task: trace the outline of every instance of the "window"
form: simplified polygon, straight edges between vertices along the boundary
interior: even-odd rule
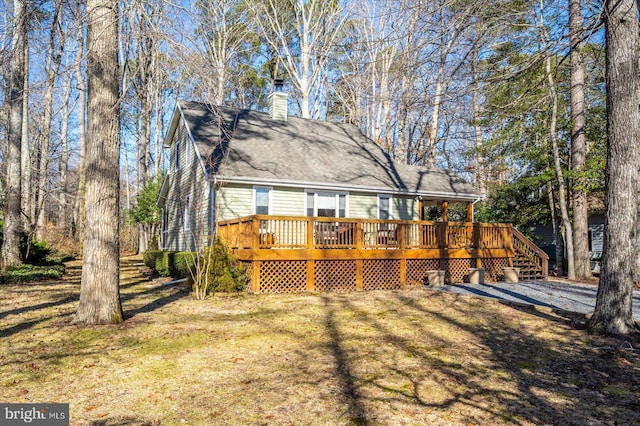
[[[382,220],[392,219],[391,208],[391,195],[378,195],[378,219],[384,219]]]
[[[212,238],[216,231],[216,222],[215,224],[216,216],[216,201],[215,203],[216,195],[215,186],[211,184],[210,191],[210,199],[209,214],[210,214],[209,221],[209,233]]]
[[[177,170],[179,169],[180,157],[180,140],[177,140],[174,145],[175,145],[174,162],[174,169]]]
[[[306,206],[307,216],[311,217],[315,216],[315,201],[314,203],[315,198],[315,194],[312,192],[307,192],[306,195]]]
[[[255,202],[255,206],[254,210],[255,214],[267,215],[272,213],[270,208],[271,202],[271,188],[261,187],[254,187],[255,196],[254,198]]]
[[[166,206],[162,208],[161,234],[161,247],[162,249],[166,249],[168,244],[168,235],[169,215],[167,206]]]
[[[322,217],[336,217],[336,198],[334,194],[318,193],[317,196],[317,216]]]
[[[191,211],[190,198],[188,195],[185,200],[184,210],[183,217],[184,224],[184,228],[185,232],[190,230],[190,213]]]
[[[347,194],[342,193],[322,192],[312,192],[308,191],[306,194],[306,212],[307,216],[327,217],[347,217]]]

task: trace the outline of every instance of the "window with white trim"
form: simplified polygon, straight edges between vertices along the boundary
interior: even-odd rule
[[[392,197],[389,195],[384,195],[378,194],[378,219],[386,220],[393,219],[392,214],[391,208],[392,204]]]
[[[271,195],[272,191],[270,187],[254,187],[254,214],[267,215],[271,214],[272,209],[271,206]]]
[[[162,209],[161,235],[161,248],[166,250],[168,243],[168,235],[169,229],[168,231],[169,221],[169,214],[167,206],[164,206]]]
[[[305,207],[307,216],[318,217],[347,217],[347,193],[321,192],[306,191]]]

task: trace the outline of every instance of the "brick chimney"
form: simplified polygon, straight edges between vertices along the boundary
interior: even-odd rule
[[[288,111],[287,109],[288,95],[287,93],[283,92],[283,87],[284,81],[281,79],[274,79],[274,91],[270,94],[268,99],[269,103],[269,114],[272,119],[282,121],[287,121]]]

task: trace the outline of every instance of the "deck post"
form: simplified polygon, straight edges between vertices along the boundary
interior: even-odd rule
[[[473,202],[469,201],[467,203],[467,222],[473,222],[474,218],[473,216],[474,216]]]
[[[362,222],[356,222],[355,239],[355,246],[357,250],[362,250],[363,248],[364,236],[363,226]]]
[[[315,282],[314,284],[315,276],[315,261],[313,260],[307,260],[306,264],[307,276],[307,291],[312,292],[315,290]]]
[[[400,259],[399,264],[400,284],[400,287],[403,288],[407,285],[407,260],[407,258]]]
[[[357,260],[355,260],[356,266],[356,290],[361,291],[363,290],[363,286],[364,266],[364,261],[361,259]]]
[[[405,239],[407,227],[407,225],[403,223],[401,223],[397,225],[396,231],[397,235],[396,237],[397,239],[398,249],[404,249],[406,245]]]
[[[448,210],[448,202],[449,201],[445,200],[443,201],[442,202],[442,221],[444,222],[448,222],[449,217]]]
[[[306,241],[307,249],[312,250],[314,247],[314,222],[312,217],[307,217],[306,226]]]
[[[252,218],[252,242],[251,246],[253,250],[258,250],[260,247],[260,220],[254,215]]]
[[[260,271],[262,262],[260,261],[253,261],[252,264],[251,284],[251,288],[252,292],[257,293],[261,292],[260,291]]]

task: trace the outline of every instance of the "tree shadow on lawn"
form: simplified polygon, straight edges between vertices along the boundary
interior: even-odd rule
[[[152,312],[169,304],[185,297],[189,295],[189,291],[183,287],[179,286],[173,286],[169,287],[161,285],[142,291],[138,291],[121,295],[125,319],[129,319],[139,314]],[[170,293],[166,295],[161,295],[145,304],[133,309],[124,309],[128,303],[135,303],[138,299],[145,298],[160,292],[166,292],[170,290]]]
[[[637,359],[632,361],[605,357],[585,343],[572,345],[570,340],[577,332],[569,327],[556,324],[558,337],[532,332],[499,313],[491,303],[476,306],[471,314],[465,310],[466,304],[439,309],[398,292],[389,305],[389,299],[385,299],[387,314],[405,323],[400,334],[390,326],[394,324],[360,308],[348,297],[325,299],[327,314],[326,327],[332,339],[332,347],[337,366],[336,373],[343,384],[343,394],[358,423],[367,424],[366,407],[375,401],[396,404],[408,404],[446,411],[462,405],[481,417],[481,423],[486,423],[487,417],[520,424],[582,424],[616,420],[622,424],[638,422],[637,413],[640,407],[637,397],[640,375]],[[374,329],[374,345],[364,343],[354,346],[356,325],[351,324],[348,330],[341,332],[334,317],[346,313],[362,326]],[[471,359],[460,359],[460,348],[465,342],[453,342],[457,349],[451,352],[452,338],[464,339],[465,335],[475,336],[468,350],[473,355]],[[378,371],[364,373],[356,368],[363,356],[382,364]],[[436,322],[445,324],[450,330],[443,336],[429,327]],[[429,394],[429,383],[438,388],[437,395]],[[524,315],[533,313],[522,309]],[[422,321],[408,320],[421,317]],[[613,397],[615,393],[626,397]]]

